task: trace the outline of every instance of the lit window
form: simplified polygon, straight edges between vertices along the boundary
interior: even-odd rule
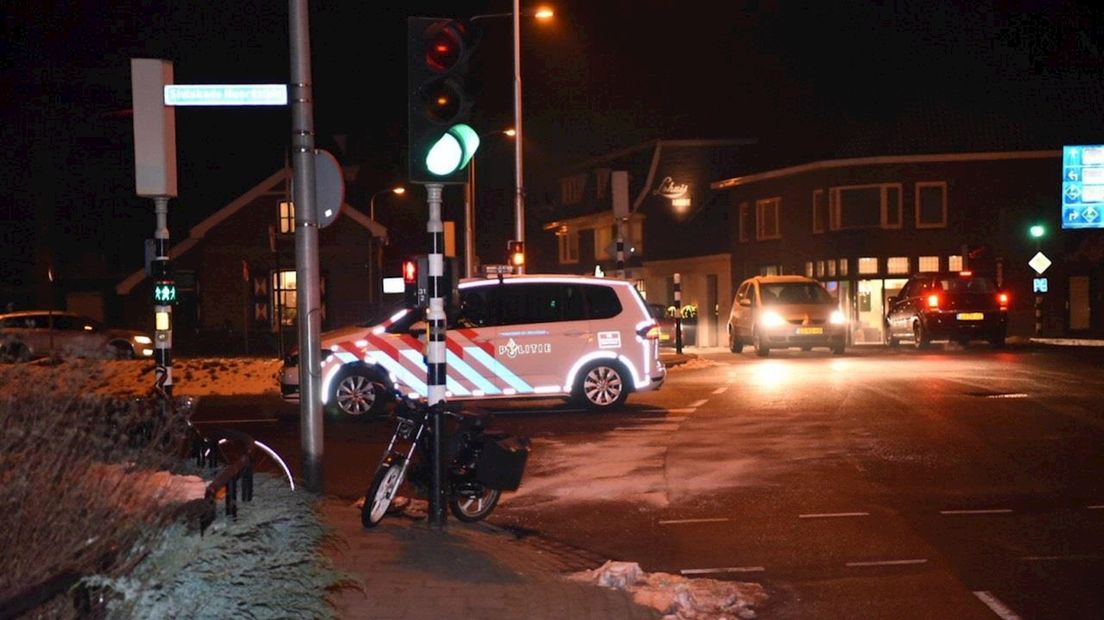
[[[918,271],[925,272],[934,272],[939,270],[939,256],[920,256],[918,260]]]
[[[848,266],[848,258],[840,258],[838,262],[839,263],[838,270],[840,276],[847,276],[849,271]]]
[[[878,272],[878,259],[874,257],[860,257],[858,260],[858,274],[874,274]]]
[[[813,263],[810,261],[805,263],[805,276],[811,278],[814,276]]]
[[[281,201],[278,205],[279,232],[283,234],[289,234],[294,232],[295,228],[295,219],[294,204],[289,201]]]
[[[826,262],[826,275],[829,277],[836,277],[836,261],[830,260]]]
[[[886,271],[890,274],[900,274],[909,272],[909,262],[907,257],[891,257],[887,259]]]
[[[577,231],[573,230],[568,230],[558,234],[559,252],[559,260],[561,264],[577,263],[579,260],[579,236]]]
[[[273,273],[273,304],[277,311],[273,313],[274,326],[294,326],[296,322],[297,303],[296,288],[296,273],[293,269]]]
[[[594,229],[594,255],[601,260],[607,256],[606,249],[614,240],[614,231],[612,226],[601,226]]]
[[[816,261],[816,277],[820,278],[825,275],[825,265],[824,261]]]
[[[962,271],[963,265],[962,256],[957,255],[953,255],[948,257],[948,271]]]

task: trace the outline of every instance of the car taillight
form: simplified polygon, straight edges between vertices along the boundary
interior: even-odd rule
[[[659,325],[654,322],[652,322],[641,327],[637,330],[637,334],[642,338],[649,340],[659,340],[661,331]]]
[[[937,309],[939,306],[939,302],[940,302],[938,294],[930,294],[927,298],[927,304],[929,308],[933,308]]]
[[[1010,294],[1002,292],[997,295],[998,302],[1001,309],[1007,309],[1010,301]]]

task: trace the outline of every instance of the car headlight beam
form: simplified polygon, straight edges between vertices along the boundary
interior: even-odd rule
[[[833,310],[830,316],[829,322],[834,325],[841,325],[845,323],[845,319],[843,313],[838,310]]]
[[[775,311],[765,311],[760,317],[760,321],[761,325],[768,328],[781,326],[785,323],[784,319]]]

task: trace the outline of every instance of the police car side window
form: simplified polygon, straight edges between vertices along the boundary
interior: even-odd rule
[[[497,303],[500,325],[555,322],[563,320],[563,302],[561,295],[563,287],[550,284],[525,283],[498,287],[497,294]]]
[[[621,305],[614,290],[610,286],[590,285],[582,285],[587,305],[587,318],[592,319],[601,319],[614,317],[620,313],[622,309]]]

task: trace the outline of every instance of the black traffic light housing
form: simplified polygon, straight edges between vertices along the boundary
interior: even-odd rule
[[[507,242],[507,260],[509,265],[515,268],[524,267],[525,263],[525,253],[524,242],[520,241],[511,240]]]
[[[458,184],[467,182],[466,166],[478,143],[478,136],[468,125],[474,103],[474,86],[468,75],[469,61],[479,39],[479,31],[472,22],[452,19],[409,17],[408,22],[408,168],[410,182]],[[446,134],[453,136],[462,153],[458,165],[445,171],[432,172],[427,164],[427,155]]]

